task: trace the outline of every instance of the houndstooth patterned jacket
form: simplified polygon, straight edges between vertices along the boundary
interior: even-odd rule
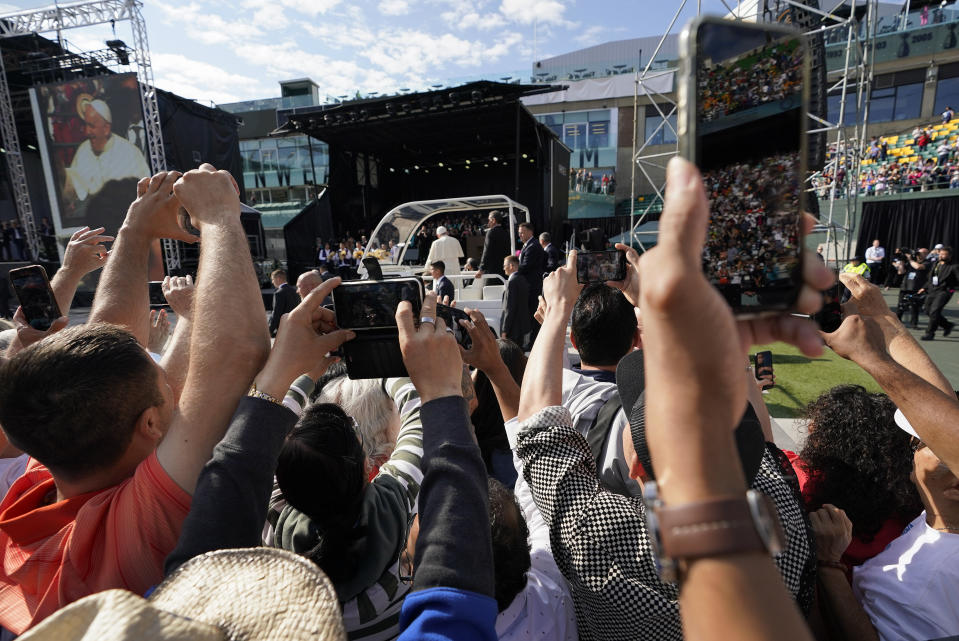
[[[681,640],[683,636],[678,606],[678,587],[661,581],[656,570],[647,534],[643,502],[601,489],[587,442],[573,426],[569,412],[565,407],[548,407],[535,414],[520,427],[516,450],[524,465],[523,474],[550,529],[552,550],[557,564],[571,586],[581,641]],[[809,609],[815,577],[815,554],[800,503],[773,456],[766,452],[752,487],[768,495],[775,503],[787,538],[784,552],[775,559],[786,585],[805,612]]]

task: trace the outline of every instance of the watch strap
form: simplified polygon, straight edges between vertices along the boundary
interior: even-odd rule
[[[756,551],[767,552],[766,543],[760,535],[749,503],[745,497],[739,497],[683,504],[675,507],[661,506],[656,510],[660,528],[662,554],[673,559],[690,559],[709,556],[717,556]],[[763,494],[762,499],[769,500]]]

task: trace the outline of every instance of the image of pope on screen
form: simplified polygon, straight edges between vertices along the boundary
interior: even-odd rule
[[[91,227],[104,226],[112,234],[121,224],[127,207],[136,194],[137,180],[152,175],[146,154],[147,145],[139,87],[135,74],[128,73],[81,79],[37,87],[35,91],[35,114],[42,152],[54,219],[59,233],[87,225]]]
[[[121,180],[125,178],[139,178],[151,174],[142,151],[126,139],[112,132],[112,113],[107,103],[101,99],[94,99],[81,104],[86,139],[78,148],[71,164],[66,170],[66,180],[63,191],[66,199],[73,195],[83,202],[91,195],[97,193],[109,180]]]

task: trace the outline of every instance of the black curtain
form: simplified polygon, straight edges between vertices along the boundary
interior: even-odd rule
[[[331,212],[330,201],[326,192],[319,198],[309,202],[300,213],[286,224],[283,229],[287,255],[287,274],[289,282],[294,282],[302,273],[315,267],[317,254],[316,239],[321,238],[326,242],[330,240],[332,236]]]
[[[937,242],[955,248],[959,247],[959,197],[933,198],[901,200],[877,200],[864,203],[857,248],[860,254],[878,238],[889,253],[896,247],[916,249],[921,247],[932,248]]]

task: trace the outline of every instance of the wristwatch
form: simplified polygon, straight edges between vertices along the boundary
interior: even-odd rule
[[[660,497],[656,481],[645,483],[643,493],[648,533],[654,561],[661,578],[666,582],[675,583],[685,562],[694,559],[760,551],[776,556],[783,551],[784,534],[772,499],[757,491],[748,489],[744,498],[724,498],[667,507]]]

